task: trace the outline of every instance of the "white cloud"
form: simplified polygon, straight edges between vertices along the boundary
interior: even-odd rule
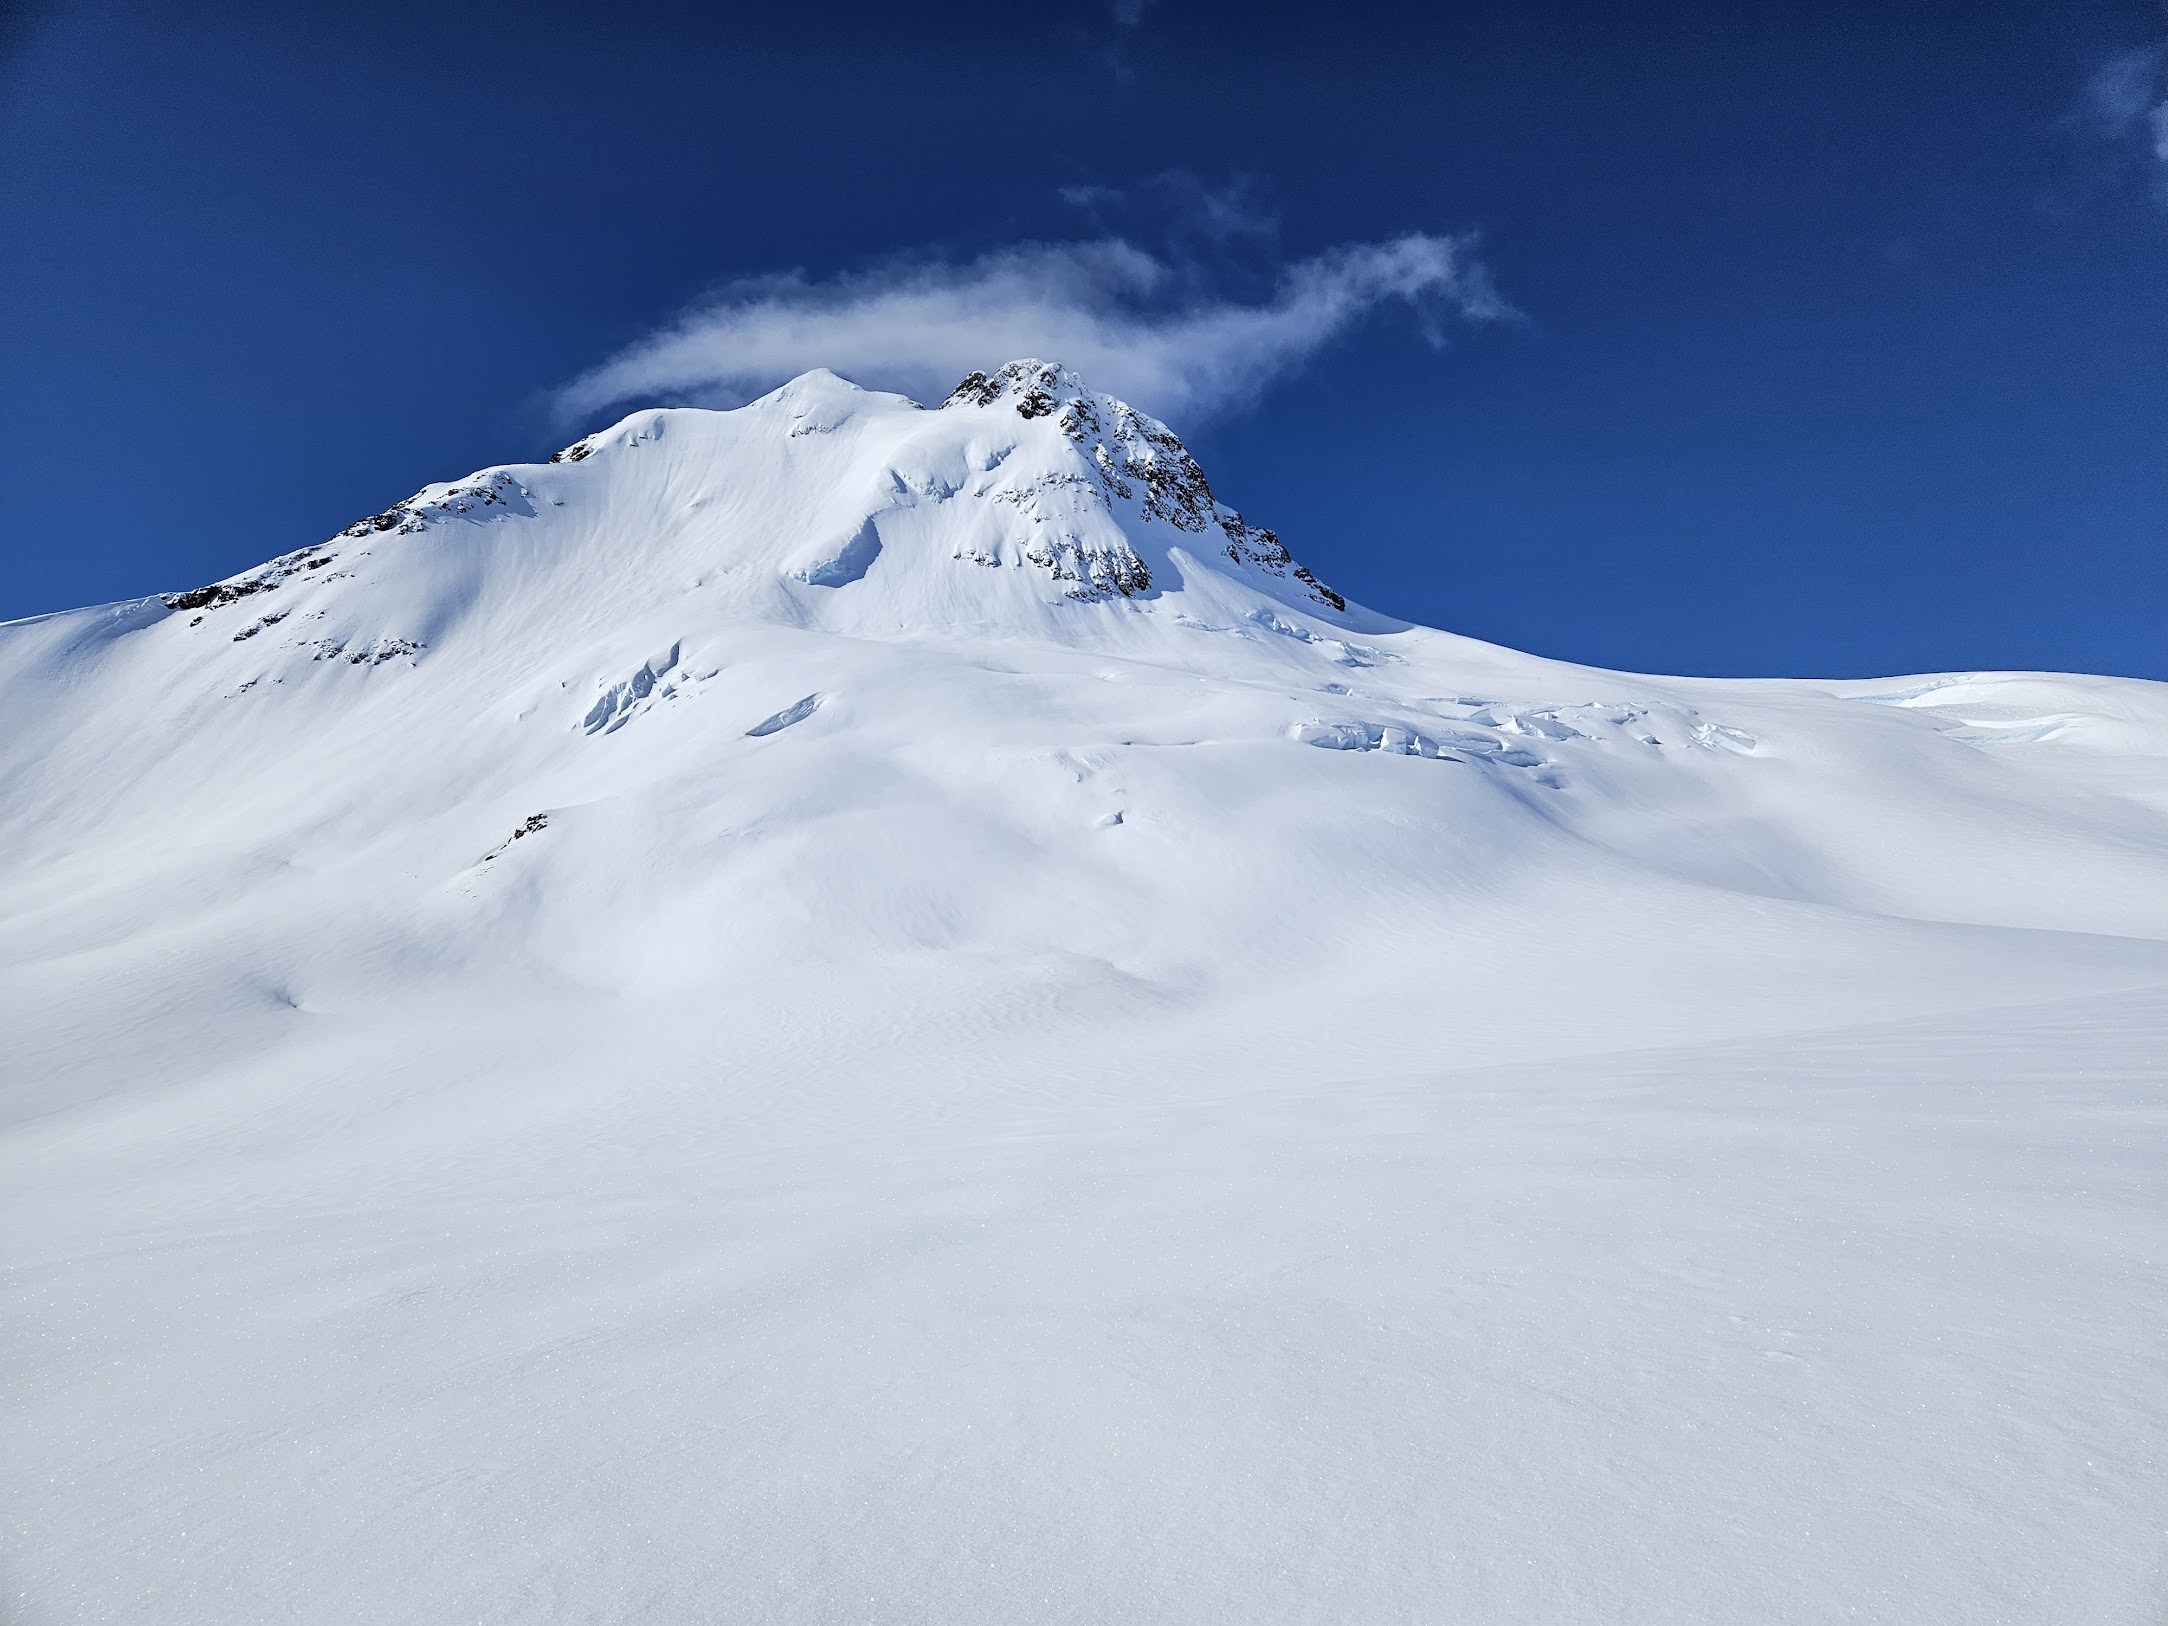
[[[2144,140],[2154,159],[2168,166],[2168,46],[2155,45],[2124,52],[2105,63],[2088,80],[2083,103],[2097,126],[2112,139],[2138,137]]]
[[[1122,239],[1016,245],[965,263],[915,262],[818,281],[793,276],[742,283],[564,387],[556,404],[569,417],[625,402],[743,400],[813,367],[828,367],[863,384],[937,398],[969,370],[1027,356],[1060,361],[1094,384],[1158,414],[1197,416],[1250,398],[1272,378],[1298,366],[1370,311],[1396,302],[1416,309],[1428,342],[1440,343],[1442,316],[1478,322],[1511,317],[1465,238],[1412,234],[1384,242],[1345,246],[1283,268],[1274,296],[1258,304],[1182,298],[1192,279]]]
[[[2121,53],[2103,64],[2091,77],[2086,86],[2085,99],[2096,119],[2111,133],[2124,133],[2148,111],[2161,66],[2161,53],[2156,48],[2143,48]]]
[[[1096,184],[1065,186],[1057,191],[1062,202],[1089,215],[1101,230],[1125,215],[1151,219],[1161,233],[1219,248],[1241,240],[1269,241],[1278,233],[1279,217],[1266,204],[1257,181],[1240,175],[1216,186],[1191,171],[1173,168],[1125,188]]]

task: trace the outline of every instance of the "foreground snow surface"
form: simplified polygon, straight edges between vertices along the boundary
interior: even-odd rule
[[[1051,369],[1013,368],[931,411],[814,374],[737,413],[641,413],[554,465],[484,471],[219,587],[0,627],[0,1248],[8,1284],[0,1368],[0,1617],[42,1621],[2155,1621],[2160,1607],[2168,1400],[2161,1350],[2168,935],[2168,690],[2130,681],[2000,673],[1831,684],[1654,679],[1539,661],[1350,607],[1207,493],[1171,435]]]

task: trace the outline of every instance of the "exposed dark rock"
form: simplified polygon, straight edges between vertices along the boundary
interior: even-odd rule
[[[379,638],[366,645],[351,647],[343,642],[323,640],[298,646],[314,649],[313,661],[343,660],[349,664],[361,666],[374,666],[399,657],[414,657],[426,647],[415,641],[402,638]]]
[[[1343,612],[1347,605],[1344,596],[1324,585],[1305,567],[1296,562],[1272,529],[1248,527],[1239,514],[1220,516],[1221,528],[1229,539],[1225,552],[1230,559],[1276,576],[1292,576],[1319,602]]]
[[[1291,573],[1309,589],[1312,594],[1336,610],[1344,611],[1346,607],[1346,597],[1322,583],[1304,566],[1296,564]]]
[[[1251,528],[1219,507],[1201,467],[1168,427],[1119,401],[1087,391],[1080,380],[1050,362],[1024,360],[1008,363],[991,374],[973,370],[949,393],[942,405],[989,406],[1008,398],[1026,420],[1059,413],[1058,426],[1093,462],[1104,502],[1140,500],[1142,517],[1196,536],[1217,523],[1228,537],[1227,557],[1273,575],[1294,578],[1318,603],[1343,611],[1347,601],[1295,561],[1271,530]],[[1144,592],[1150,585],[1149,571],[1133,552],[1087,549],[1072,539],[1031,546],[1025,555],[1060,579],[1078,584],[1073,596],[1096,598]],[[1002,498],[1032,506],[1037,487]],[[1034,518],[1046,523],[1057,518],[1053,512],[1036,512]]]
[[[529,816],[516,828],[506,840],[484,855],[483,862],[489,862],[509,848],[512,843],[548,827],[547,813],[538,813]]]
[[[254,594],[269,590],[278,584],[272,581],[252,579],[238,582],[220,583],[180,593],[161,596],[168,608],[179,611],[216,608]]]
[[[1001,394],[1003,385],[983,372],[975,370],[968,374],[950,393],[943,402],[944,406],[961,402],[981,406],[990,404]]]
[[[1125,545],[1114,548],[1087,546],[1073,538],[1064,537],[1052,542],[1035,542],[1024,555],[1059,581],[1071,583],[1066,596],[1088,602],[1141,595],[1150,589],[1152,581],[1147,564]]]
[[[274,590],[293,576],[331,564],[337,557],[328,544],[319,544],[274,560],[243,578],[218,583],[178,593],[161,595],[161,601],[170,609],[178,611],[215,609],[248,597]],[[203,618],[199,616],[189,624],[196,625]]]
[[[363,538],[372,534],[389,531],[399,526],[409,518],[409,511],[404,504],[395,506],[379,513],[365,517],[346,527],[341,534],[351,538]]]

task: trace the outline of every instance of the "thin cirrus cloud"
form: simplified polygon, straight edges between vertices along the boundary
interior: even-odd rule
[[[2121,53],[2101,66],[2090,78],[2085,91],[2085,106],[2096,126],[2112,139],[2125,140],[2134,137],[2149,148],[2152,158],[2164,169],[2156,179],[2168,187],[2168,45],[2157,44]]]
[[[964,262],[917,262],[819,280],[793,276],[740,283],[563,387],[554,402],[567,419],[626,402],[740,400],[815,367],[827,367],[862,384],[938,397],[966,372],[1023,356],[1055,360],[1152,412],[1203,415],[1247,400],[1382,306],[1404,305],[1416,312],[1425,339],[1441,344],[1446,318],[1480,323],[1513,317],[1464,237],[1410,234],[1386,241],[1345,246],[1284,266],[1272,296],[1255,304],[1182,295],[1195,279],[1122,239],[1016,245]]]

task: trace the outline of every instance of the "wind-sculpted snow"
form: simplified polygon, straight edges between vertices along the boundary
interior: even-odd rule
[[[696,672],[690,662],[681,661],[683,642],[676,640],[635,667],[629,676],[606,686],[579,722],[583,731],[589,735],[613,733],[636,717],[690,693],[716,675],[714,668]]]
[[[807,719],[819,708],[822,698],[819,694],[812,694],[773,714],[746,730],[746,738],[766,738]]]
[[[480,470],[221,583],[0,627],[0,1243],[11,1288],[0,1363],[8,1620],[1184,1620],[2143,1622],[2153,1604],[2168,1446],[2157,1350],[2168,913],[2168,689],[2116,679],[1987,672],[1833,684],[1649,678],[1539,659],[1398,621],[1335,595],[1215,492],[1173,431],[1044,362],[976,374],[936,408],[813,373],[736,412],[640,411],[540,464]]]

